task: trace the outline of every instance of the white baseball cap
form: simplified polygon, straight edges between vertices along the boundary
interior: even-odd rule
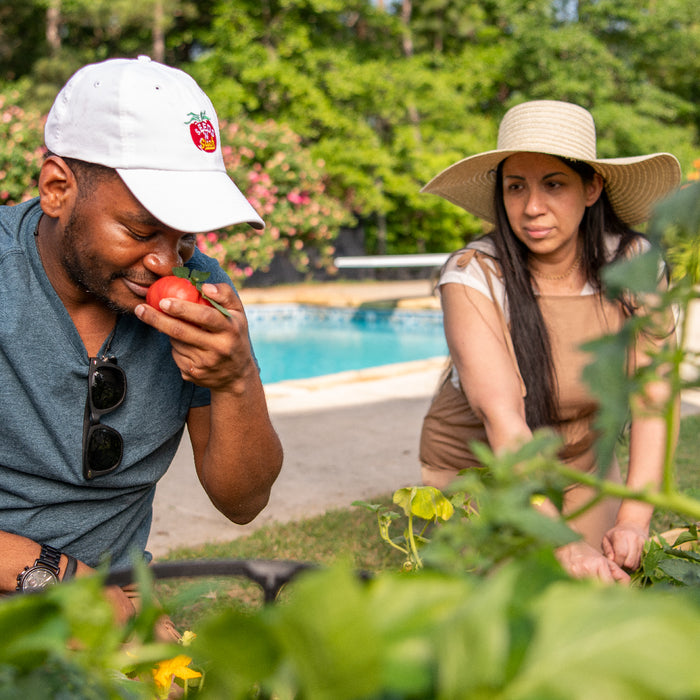
[[[150,213],[167,226],[184,232],[206,232],[238,223],[247,223],[258,229],[264,228],[263,221],[228,175],[223,160],[217,115],[210,100],[189,75],[182,71],[153,61],[147,55],[133,59],[111,59],[83,67],[73,75],[59,93],[49,113],[45,128],[45,146],[54,154],[114,168],[135,197]]]

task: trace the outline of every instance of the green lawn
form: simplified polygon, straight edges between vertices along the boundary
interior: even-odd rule
[[[344,562],[358,570],[377,571],[384,569],[399,569],[403,561],[403,556],[380,540],[375,514],[361,508],[350,506],[346,509],[331,511],[323,515],[297,522],[264,526],[249,536],[225,543],[209,544],[198,548],[173,550],[164,560],[219,559],[241,558],[248,559],[279,559],[312,562],[322,565]],[[244,609],[261,604],[263,595],[256,584],[230,578],[209,578],[190,580],[171,580],[158,582],[157,589],[159,597],[171,612],[175,624],[181,629],[193,628],[202,616],[228,606],[239,606]],[[681,421],[681,432],[676,458],[678,483],[681,490],[700,495],[700,470],[697,465],[700,452],[700,416],[690,416]],[[658,532],[684,524],[682,520],[670,514],[656,513],[652,529]],[[391,503],[391,495],[387,495],[381,502]]]

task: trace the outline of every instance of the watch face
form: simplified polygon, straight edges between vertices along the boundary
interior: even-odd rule
[[[30,568],[23,577],[22,582],[22,591],[36,591],[45,589],[48,586],[57,583],[57,577],[52,571],[45,567],[41,566],[36,566]]]

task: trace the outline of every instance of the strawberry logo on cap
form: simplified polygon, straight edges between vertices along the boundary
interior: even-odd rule
[[[203,110],[200,114],[192,113],[188,113],[189,119],[185,124],[189,124],[191,138],[196,146],[201,150],[207,152],[211,152],[215,151],[217,145],[215,128]]]

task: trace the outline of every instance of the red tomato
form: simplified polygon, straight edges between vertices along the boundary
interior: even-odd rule
[[[195,286],[187,279],[171,275],[160,278],[149,287],[146,297],[146,302],[153,307],[160,310],[159,304],[162,299],[169,298],[174,298],[183,299],[195,303],[210,306],[212,305],[205,299],[202,296]]]

